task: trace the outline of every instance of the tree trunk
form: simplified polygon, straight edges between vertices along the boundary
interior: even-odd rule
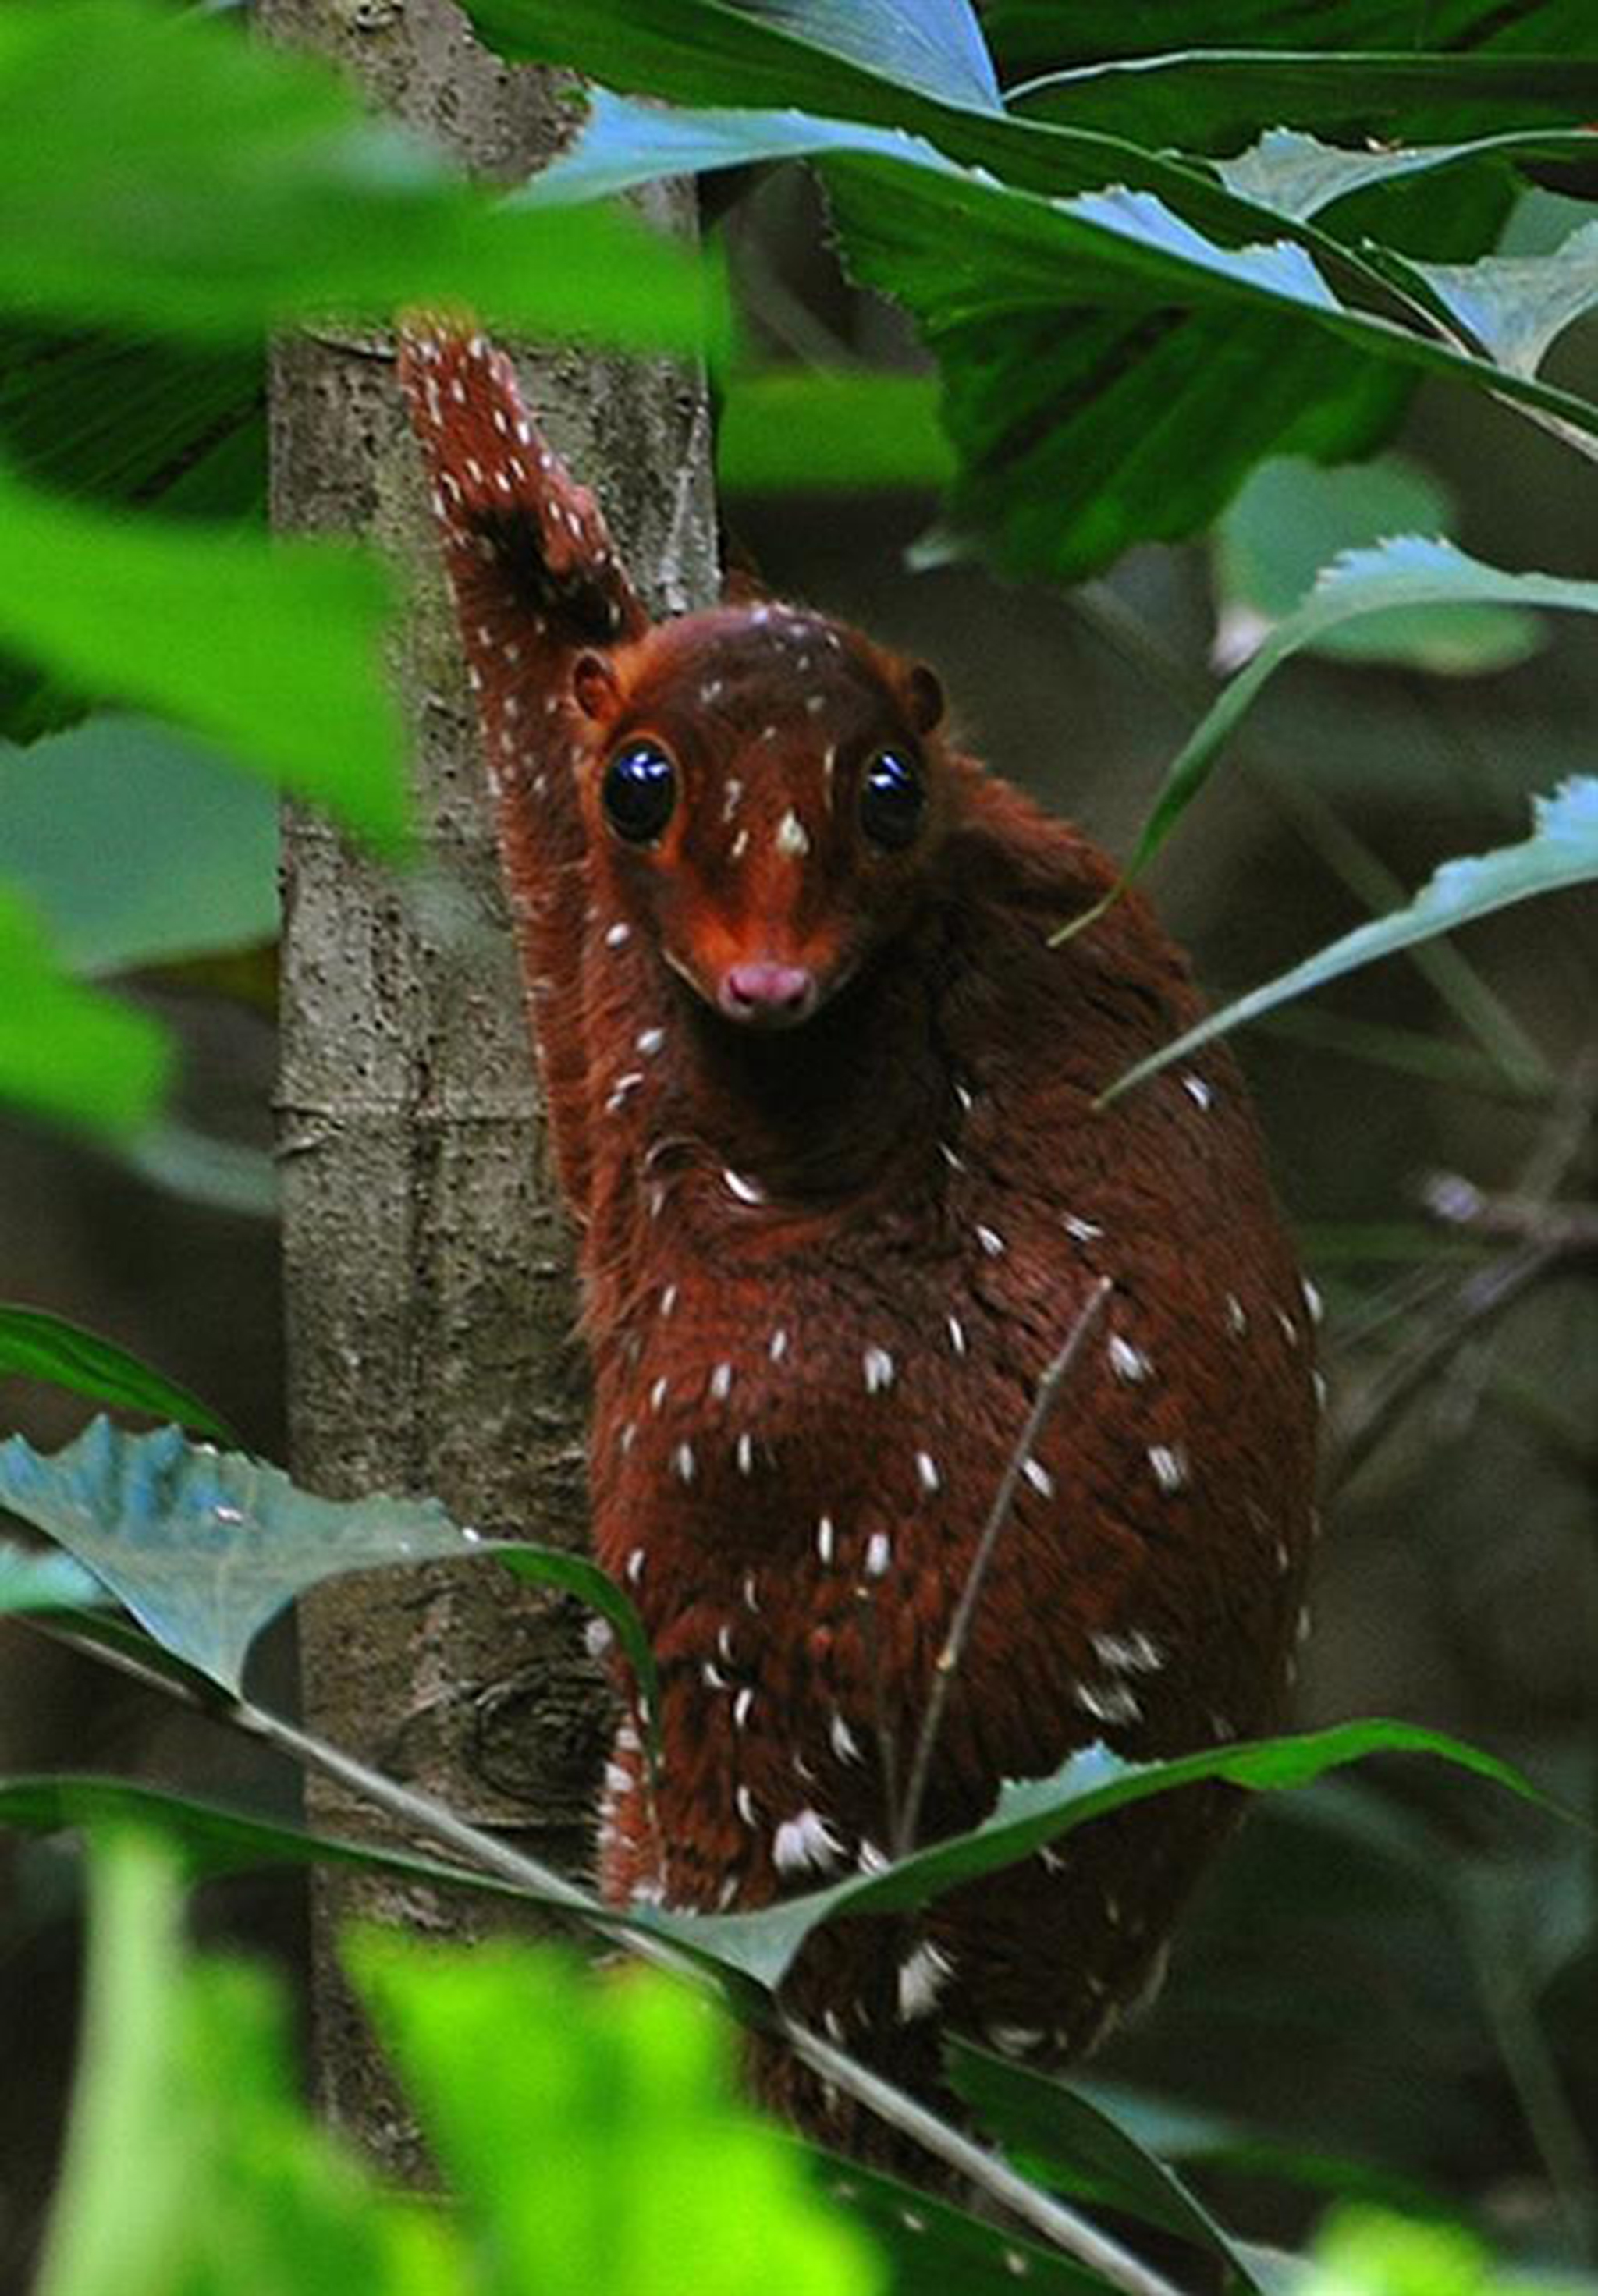
[[[422,869],[400,882],[350,851],[320,818],[291,812],[284,827],[281,1119],[292,1472],[332,1496],[381,1489],[435,1492],[463,1522],[564,1545],[582,1540],[584,1380],[575,1341],[570,1254],[546,1159],[522,1003],[452,620],[386,339],[330,328],[276,352],[271,397],[274,521],[283,529],[360,534],[384,545],[406,575],[413,605],[392,649],[392,670],[414,728]],[[609,1721],[605,1690],[570,1604],[520,1592],[489,1563],[344,1579],[304,1604],[300,1625],[306,1718],[322,1734],[570,1868],[587,1858],[591,1798]],[[665,606],[702,603],[713,583],[714,554],[702,390],[678,369],[547,353],[524,362],[524,386],[565,457],[601,491],[635,578]],[[570,82],[501,65],[474,45],[452,0],[389,0],[353,10],[325,0],[265,0],[270,34],[333,55],[380,102],[446,145],[471,172],[513,180],[545,160],[570,127]],[[313,1992],[320,2087],[326,2107],[396,2177],[417,2173],[420,2149],[332,1959],[333,1931],[356,1915],[460,1936],[481,1912],[394,1882],[322,1877],[316,1910]],[[309,1795],[316,1824],[373,1834],[373,1816],[322,1782]],[[675,193],[654,203],[660,222],[690,223],[689,199]]]

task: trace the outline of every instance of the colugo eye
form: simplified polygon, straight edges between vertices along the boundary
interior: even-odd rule
[[[859,805],[861,823],[867,836],[876,844],[891,850],[903,849],[914,840],[919,830],[926,803],[925,787],[918,765],[899,751],[884,749],[870,759],[861,778]]]
[[[651,742],[640,741],[627,744],[614,756],[606,768],[602,787],[602,800],[608,821],[619,835],[630,843],[646,843],[659,836],[670,818],[676,798],[676,768],[662,748]]]

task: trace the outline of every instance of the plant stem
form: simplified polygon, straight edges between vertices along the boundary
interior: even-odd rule
[[[935,1669],[931,1692],[916,1742],[904,1801],[894,1828],[893,1854],[899,1858],[914,1849],[933,1755],[956,1675],[969,1641],[978,1602],[1000,1535],[1010,1515],[1020,1480],[1041,1430],[1053,1409],[1112,1287],[1111,1279],[1101,1276],[1093,1285],[1064,1342],[1040,1379],[1030,1410],[1000,1480]]]

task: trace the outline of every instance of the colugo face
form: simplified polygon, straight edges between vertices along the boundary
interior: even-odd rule
[[[817,616],[764,603],[666,623],[614,654],[585,653],[573,667],[573,693],[593,732],[582,788],[591,846],[627,900],[647,910],[665,961],[726,1021],[754,1028],[795,1027],[808,1019],[905,921],[947,832],[951,787],[937,731],[943,695],[931,671],[898,661]]]

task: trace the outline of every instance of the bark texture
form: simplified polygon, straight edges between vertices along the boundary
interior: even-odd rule
[[[359,534],[383,545],[406,570],[413,603],[392,649],[392,669],[413,726],[422,870],[401,882],[354,853],[321,820],[296,812],[284,824],[280,1146],[283,1175],[291,1461],[297,1479],[328,1495],[429,1490],[478,1528],[568,1545],[583,1539],[585,1380],[575,1340],[570,1246],[553,1187],[475,735],[420,474],[395,389],[392,347],[385,338],[331,328],[283,345],[275,357],[271,407],[274,520],[283,529]],[[301,1623],[306,1718],[322,1734],[570,1868],[588,1858],[590,1812],[609,1720],[605,1690],[571,1605],[534,1597],[485,1564],[336,1581],[304,1606]],[[573,468],[601,489],[628,562],[658,611],[703,603],[715,581],[706,409],[698,380],[664,364],[613,364],[555,350],[523,361],[526,392]],[[265,0],[270,36],[330,53],[382,105],[439,140],[474,174],[512,180],[545,160],[570,129],[574,86],[553,75],[505,68],[475,45],[453,0]],[[420,2148],[332,1959],[333,1931],[356,1915],[458,1936],[482,1916],[455,1902],[379,1880],[321,1877],[314,1988],[322,2098],[391,2175],[415,2175]],[[319,1782],[310,1808],[317,1824],[372,1833],[373,1816]],[[673,190],[653,204],[661,226],[692,227],[689,198]]]

